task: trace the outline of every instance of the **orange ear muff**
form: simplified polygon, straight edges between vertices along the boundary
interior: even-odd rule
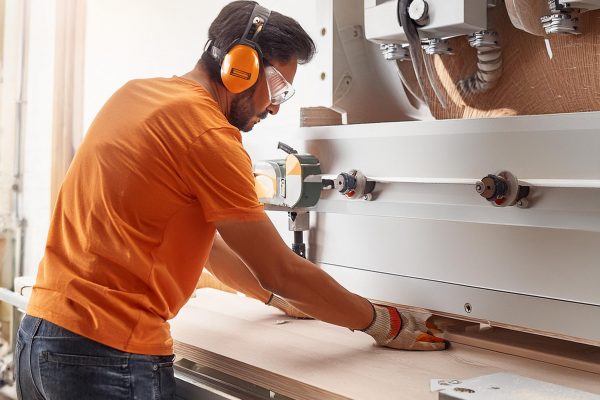
[[[237,44],[232,47],[224,57],[221,67],[221,75],[222,81],[227,90],[233,93],[240,93],[252,87],[256,82],[258,78],[260,70],[260,60],[257,50],[248,45],[244,44]]]

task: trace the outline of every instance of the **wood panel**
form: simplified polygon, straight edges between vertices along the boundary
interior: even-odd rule
[[[317,399],[338,398],[394,400],[437,399],[437,394],[430,391],[430,379],[449,378],[466,379],[498,372],[507,372],[600,394],[600,375],[455,343],[449,351],[428,353],[398,351],[374,346],[370,337],[361,333],[351,333],[346,329],[326,324],[319,321],[291,320],[272,308],[255,301],[205,288],[184,307],[172,323],[176,354],[183,357],[296,399]]]
[[[544,38],[527,33],[514,27],[510,20],[503,2],[500,3],[492,13],[492,27],[498,32],[503,50],[503,75],[497,86],[486,93],[466,96],[460,95],[456,83],[474,73],[476,68],[476,51],[469,46],[465,37],[451,38],[450,45],[455,51],[455,56],[435,56],[434,65],[449,104],[448,109],[443,109],[437,100],[430,102],[432,113],[437,119],[473,118],[579,112],[600,110],[600,10],[585,13],[580,16],[582,35],[553,35],[547,36],[554,57],[549,57]],[[433,91],[429,90],[429,99],[435,99]],[[545,0],[534,0],[538,2],[548,2]]]
[[[443,337],[453,342],[519,356],[548,363],[600,374],[600,347],[596,347],[582,344],[569,342],[552,338],[505,329],[488,327],[481,329],[479,324],[462,323],[451,319],[444,329]],[[444,326],[437,322],[437,326]]]

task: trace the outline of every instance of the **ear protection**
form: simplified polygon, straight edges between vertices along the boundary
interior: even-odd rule
[[[223,83],[227,90],[233,93],[240,93],[252,87],[256,82],[259,76],[262,57],[262,53],[260,48],[256,41],[263,29],[270,15],[271,11],[257,4],[254,8],[252,12],[243,36],[232,43],[228,48],[226,53],[221,62],[221,78]],[[221,60],[221,51],[211,44],[210,49],[211,53],[217,60]]]

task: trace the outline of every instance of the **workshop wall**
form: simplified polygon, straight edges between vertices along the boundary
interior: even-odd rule
[[[26,247],[24,257],[24,269],[26,274],[32,274],[35,270],[43,252],[49,223],[50,209],[50,173],[53,101],[55,2],[48,0],[29,0],[27,12],[23,1],[6,1],[4,44],[4,58],[2,92],[2,135],[3,155],[11,152],[11,158],[5,157],[2,167],[4,201],[2,209],[9,213],[12,202],[10,187],[15,173],[13,166],[17,124],[17,101],[22,100],[22,111],[24,116],[22,131],[24,148],[22,178],[23,201],[22,206],[22,215],[26,221]],[[21,47],[21,41],[23,33],[23,12],[29,13],[29,21],[25,36],[28,42],[27,46]],[[22,98],[18,99],[22,72],[25,76]],[[20,71],[20,58],[24,59],[25,71]]]

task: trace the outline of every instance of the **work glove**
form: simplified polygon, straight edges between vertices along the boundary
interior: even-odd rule
[[[280,310],[290,317],[300,319],[311,319],[313,318],[299,310],[284,299],[272,293],[269,299],[265,304],[278,308]]]
[[[401,313],[397,308],[375,304],[372,304],[374,312],[373,322],[367,328],[362,331],[372,336],[378,345],[384,346],[397,349],[425,351],[432,350],[443,350],[447,348],[449,343],[442,339],[431,334],[426,324],[426,320],[430,315],[415,313],[404,311]]]

